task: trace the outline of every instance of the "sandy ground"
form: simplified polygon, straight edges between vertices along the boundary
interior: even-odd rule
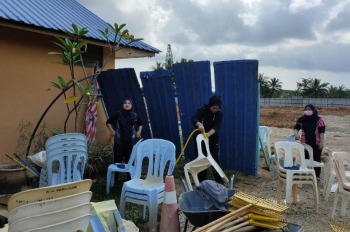
[[[330,195],[328,201],[325,200],[323,194],[323,180],[321,180],[318,186],[319,194],[319,213],[315,212],[313,193],[311,186],[304,185],[301,189],[298,196],[298,203],[290,205],[290,209],[287,214],[287,221],[296,224],[303,226],[304,231],[332,231],[331,224],[330,213],[333,206],[334,193]],[[335,151],[346,151],[350,152],[349,144],[350,144],[350,108],[323,108],[320,112],[320,116],[322,116],[326,124],[326,128],[327,140],[325,146]],[[266,169],[264,159],[262,159],[260,165],[257,178],[239,173],[235,174],[235,190],[243,192],[268,199],[277,200],[277,177],[274,177],[271,172]],[[302,112],[302,108],[283,108],[279,107],[273,108],[272,107],[261,110],[261,125],[268,125],[271,129],[271,139],[272,145],[276,142],[281,140],[288,135],[292,133],[292,127],[295,121]],[[340,221],[350,223],[350,203],[347,209],[346,217],[340,217],[340,212],[337,211],[337,217]],[[186,218],[182,215],[179,219],[183,222]],[[191,231],[191,225],[186,231]],[[339,204],[337,210],[339,210],[340,206]]]

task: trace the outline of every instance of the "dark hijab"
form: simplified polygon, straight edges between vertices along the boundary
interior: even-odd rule
[[[315,133],[317,125],[318,122],[320,118],[316,109],[314,105],[310,104],[306,105],[304,108],[305,111],[308,107],[309,108],[313,111],[313,114],[311,116],[307,116],[304,114],[298,121],[301,123],[302,127],[302,128],[305,134],[306,143],[310,145],[312,145],[316,144],[316,138]]]

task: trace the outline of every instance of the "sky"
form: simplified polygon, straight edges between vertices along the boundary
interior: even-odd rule
[[[343,86],[350,89],[350,0],[260,0],[97,0],[79,0],[77,1],[108,23],[125,23],[128,30],[137,38],[143,38],[144,42],[162,51],[153,58],[142,58],[122,60],[117,62],[116,68],[133,67],[138,75],[142,71],[151,71],[156,62],[164,63],[168,44],[171,45],[174,62],[179,61],[183,58],[199,61],[209,60],[211,64],[218,61],[249,59],[255,59],[259,61],[259,73],[271,78],[278,78],[282,84],[283,89],[295,90],[302,79],[315,78],[334,86]]]

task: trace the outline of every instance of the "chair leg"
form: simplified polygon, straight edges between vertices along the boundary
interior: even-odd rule
[[[339,197],[340,192],[339,194],[338,190],[338,188],[335,194],[333,206],[331,213],[331,218],[334,218],[337,205]]]
[[[157,230],[157,214],[158,216],[157,211],[158,207],[157,202],[149,202],[149,231],[154,232],[158,231]]]
[[[346,211],[349,198],[349,195],[343,194],[342,195],[341,213],[341,216],[345,216]]]
[[[317,184],[317,180],[313,181],[315,182],[313,186],[314,197],[314,201],[316,213],[319,213],[319,197]]]
[[[331,191],[332,186],[335,180],[335,175],[333,175],[332,172],[329,176],[329,178],[328,178],[326,187],[324,189],[324,193],[325,199],[327,202]]]
[[[111,175],[111,171],[108,170],[107,173],[106,188],[106,193],[109,194],[110,190]]]
[[[277,191],[277,202],[280,203],[281,203],[282,195],[282,181],[280,180],[278,180]]]

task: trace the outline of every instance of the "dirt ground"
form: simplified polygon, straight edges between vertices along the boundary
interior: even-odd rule
[[[323,178],[318,184],[319,196],[319,213],[315,212],[313,193],[311,186],[303,186],[299,192],[298,203],[291,205],[287,215],[287,222],[294,223],[303,226],[305,231],[332,231],[331,224],[330,213],[333,206],[334,193],[330,195],[327,202],[323,195]],[[331,108],[324,107],[318,108],[319,114],[324,120],[326,124],[326,129],[327,139],[325,146],[335,151],[346,151],[350,152],[349,143],[350,145],[350,108]],[[288,135],[292,133],[292,128],[297,118],[301,116],[303,112],[303,107],[262,107],[260,110],[260,125],[268,126],[272,129],[271,136],[272,145],[276,142],[281,140]],[[243,191],[243,192],[268,199],[277,200],[277,179],[272,174],[272,172],[267,170],[264,159],[261,159],[260,166],[257,177],[247,176],[241,173],[235,173],[235,183],[234,187],[236,191]],[[337,217],[340,221],[350,223],[350,203],[345,217],[340,217],[339,204],[337,210]],[[191,232],[191,229],[186,230]],[[284,197],[284,191],[282,196]]]

